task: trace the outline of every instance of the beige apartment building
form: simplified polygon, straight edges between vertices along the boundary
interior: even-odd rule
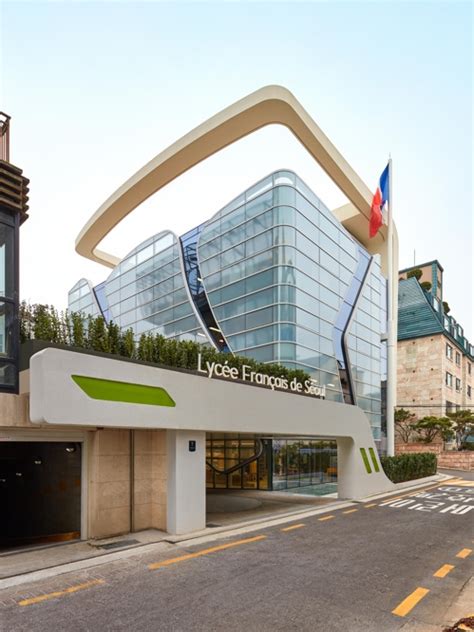
[[[408,409],[419,418],[426,416],[442,416],[449,412],[457,409],[474,407],[473,387],[474,383],[474,348],[466,338],[462,327],[453,317],[446,313],[446,307],[443,303],[442,278],[443,269],[437,260],[401,271],[399,275],[398,344],[397,363],[397,407]],[[412,270],[421,270],[422,274],[409,275]],[[427,285],[421,286],[425,282],[431,283],[431,289]]]

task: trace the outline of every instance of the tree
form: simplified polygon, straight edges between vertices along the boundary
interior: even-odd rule
[[[77,312],[71,313],[72,331],[72,345],[76,347],[82,348],[86,346],[85,343],[85,334],[84,319],[82,315]]]
[[[444,314],[448,315],[450,311],[450,307],[447,301],[444,301],[442,302]]]
[[[404,443],[408,443],[410,439],[413,432],[413,426],[416,419],[416,415],[402,408],[396,410],[394,416],[395,430],[398,436],[402,441]]]
[[[447,415],[452,423],[456,441],[456,446],[458,450],[462,450],[462,445],[467,439],[469,437],[474,435],[474,415],[471,409],[464,409],[460,410],[457,410],[453,412],[448,412]]]
[[[424,291],[428,292],[431,290],[432,286],[431,282],[427,281],[425,281],[419,284]]]
[[[424,443],[432,443],[435,438],[439,435],[446,442],[452,435],[452,421],[446,417],[427,416],[413,424],[413,430],[418,433],[420,441]]]

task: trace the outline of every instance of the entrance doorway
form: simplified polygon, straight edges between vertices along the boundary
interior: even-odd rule
[[[206,437],[206,488],[218,489],[293,490],[297,488],[303,493],[331,493],[336,491],[337,475],[337,441],[288,437],[262,438],[252,435],[209,433]]]
[[[49,442],[20,442],[0,442],[0,505],[2,509],[0,524],[0,548],[65,541],[80,538],[81,522],[81,443]]]

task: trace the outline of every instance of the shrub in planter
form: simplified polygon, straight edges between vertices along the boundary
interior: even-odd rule
[[[381,463],[385,473],[392,482],[397,483],[420,478],[436,474],[437,468],[437,458],[435,454],[431,453],[408,453],[391,457],[385,456],[381,456]]]
[[[407,274],[407,279],[415,277],[418,281],[420,279],[423,274],[423,271],[419,268],[418,268],[410,270]]]

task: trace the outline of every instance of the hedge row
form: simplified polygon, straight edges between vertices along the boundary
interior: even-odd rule
[[[20,342],[36,339],[58,344],[97,351],[177,368],[196,370],[198,365],[198,354],[201,353],[203,368],[206,362],[226,363],[231,367],[238,367],[240,375],[242,364],[248,365],[253,371],[276,377],[284,377],[289,381],[295,378],[302,383],[310,376],[302,370],[290,369],[279,364],[268,364],[260,363],[250,358],[219,352],[209,346],[191,341],[180,341],[166,338],[158,334],[142,334],[137,342],[132,328],[122,332],[119,326],[112,322],[106,323],[102,316],[93,317],[69,311],[59,312],[52,306],[44,305],[29,305],[25,302],[20,305]]]
[[[397,483],[420,478],[436,474],[437,470],[437,456],[432,453],[408,453],[395,456],[381,456],[381,463],[386,475],[392,482]]]

